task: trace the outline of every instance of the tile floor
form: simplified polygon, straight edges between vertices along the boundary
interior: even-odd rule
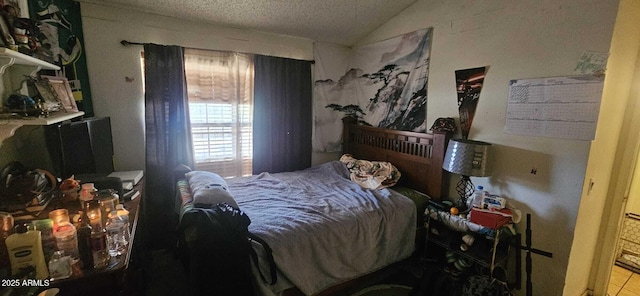
[[[640,274],[639,274],[616,265],[614,265],[612,271],[609,283],[607,294],[609,296],[640,296]]]

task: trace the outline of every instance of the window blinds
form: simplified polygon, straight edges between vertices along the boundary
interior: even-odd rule
[[[252,171],[253,75],[254,77],[252,55],[238,53],[185,49],[185,71],[189,101],[189,108],[195,163],[198,170],[213,171],[226,178],[250,175]]]

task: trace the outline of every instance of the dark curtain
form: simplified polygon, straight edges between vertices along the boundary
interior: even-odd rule
[[[255,62],[253,139],[253,174],[258,174],[262,172],[277,172],[290,171],[307,168],[311,165],[312,100],[311,62],[276,57],[256,55]]]
[[[154,248],[163,248],[172,245],[172,235],[177,226],[177,218],[174,213],[173,170],[178,164],[183,164],[193,167],[192,143],[189,124],[188,103],[184,70],[183,48],[175,46],[167,46],[151,44],[145,44],[144,48],[145,92],[145,142],[146,146],[145,211],[149,238]]]

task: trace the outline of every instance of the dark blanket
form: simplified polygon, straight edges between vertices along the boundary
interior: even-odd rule
[[[193,208],[184,214],[181,225],[181,229],[185,236],[182,245],[188,248],[189,252],[185,253],[181,252],[185,257],[182,262],[186,263],[190,281],[190,295],[254,295],[254,290],[250,262],[251,245],[248,240],[248,226],[251,222],[246,214],[225,204],[220,204],[205,208]]]

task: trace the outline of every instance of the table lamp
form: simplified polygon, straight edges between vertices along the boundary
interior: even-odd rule
[[[473,194],[475,188],[469,176],[480,177],[491,176],[488,167],[488,158],[490,143],[478,141],[462,139],[451,139],[448,144],[442,168],[449,172],[461,175],[461,179],[456,186],[456,190],[460,197],[457,205],[463,209],[467,208],[466,207],[467,198]]]

